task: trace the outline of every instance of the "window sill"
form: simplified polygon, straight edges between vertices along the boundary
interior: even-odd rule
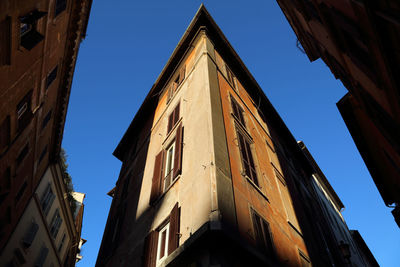
[[[242,173],[243,178],[244,176],[246,180],[256,189],[267,202],[270,203],[270,202],[266,195],[262,192],[261,188],[254,183],[247,175],[243,175]]]

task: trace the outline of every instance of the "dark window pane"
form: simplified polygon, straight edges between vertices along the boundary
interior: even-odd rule
[[[30,143],[26,144],[24,148],[21,151],[18,156],[16,160],[17,164],[17,166],[20,165],[28,153],[29,151],[29,144]]]
[[[57,76],[58,66],[56,66],[48,75],[46,81],[46,90],[49,87],[56,78]]]

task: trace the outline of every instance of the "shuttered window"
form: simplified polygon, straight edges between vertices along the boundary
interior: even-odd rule
[[[43,130],[47,125],[51,118],[52,114],[52,110],[50,110],[46,115],[42,122],[41,129]]]
[[[179,86],[183,81],[185,78],[185,70],[186,66],[183,66],[179,71],[179,72],[178,76],[176,76],[174,81],[169,85],[167,95],[167,103],[169,103],[173,96],[175,92]]]
[[[39,158],[39,165],[45,157],[47,153],[48,149],[48,145],[46,145],[42,151]]]
[[[239,130],[237,130],[237,136],[239,145],[239,149],[240,151],[244,174],[249,178],[258,186],[258,181],[255,166],[253,157],[251,149],[251,144],[247,137],[245,137],[243,133]]]
[[[269,224],[259,215],[253,210],[252,211],[254,232],[256,241],[258,246],[264,251],[266,252],[268,256],[273,257],[274,255],[274,248],[272,234],[271,235]]]
[[[11,17],[6,17],[4,20],[0,21],[0,66],[5,65],[9,65],[11,62]]]
[[[170,132],[174,126],[175,126],[178,121],[180,117],[180,104],[179,102],[175,108],[174,108],[173,112],[169,115],[168,120],[167,134],[170,133]]]
[[[55,198],[55,195],[52,190],[51,185],[50,183],[49,183],[44,192],[40,200],[42,209],[45,215],[47,215]]]
[[[66,237],[66,234],[64,233],[61,240],[59,245],[58,248],[58,252],[60,253],[64,245]]]
[[[173,208],[167,221],[161,225],[158,229],[151,232],[149,234],[145,239],[144,247],[143,264],[144,267],[154,267],[164,261],[166,257],[176,250],[179,245],[180,229],[180,210],[177,202]]]
[[[29,144],[28,142],[20,152],[17,157],[16,162],[17,166],[18,166],[22,163],[29,151]]]
[[[21,198],[24,194],[27,186],[27,181],[25,181],[18,191],[18,192],[15,197],[15,202],[18,203]]]
[[[245,128],[245,122],[243,114],[243,110],[232,96],[231,95],[231,100],[232,114],[233,114],[235,119]]]
[[[55,239],[57,236],[59,230],[62,223],[62,219],[59,213],[59,209],[57,208],[53,216],[52,220],[50,224],[50,232],[51,236]]]
[[[49,87],[53,82],[56,79],[58,70],[58,64],[48,75],[46,79],[46,89],[50,88]]]
[[[39,228],[38,224],[32,221],[24,236],[22,240],[22,242],[25,248],[26,248],[30,247],[33,242],[34,239]]]
[[[181,172],[182,166],[182,152],[183,130],[182,123],[177,128],[175,138],[166,149],[159,152],[156,156],[155,160],[155,164],[153,173],[152,186],[150,198],[150,204],[154,203],[158,199],[161,194],[167,190],[170,186],[178,177]]]
[[[233,73],[227,65],[225,65],[226,69],[227,79],[228,81],[235,90],[237,90],[236,84],[235,81],[235,77]]]

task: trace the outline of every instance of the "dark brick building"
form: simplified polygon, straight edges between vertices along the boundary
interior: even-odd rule
[[[395,208],[392,212],[398,225],[400,225],[400,88],[400,2],[396,0],[375,1],[357,0],[329,0],[325,1],[315,0],[277,0],[281,8],[297,36],[305,52],[311,61],[321,58],[330,69],[336,78],[341,80],[349,92],[336,104],[373,179],[386,205]]]
[[[4,248],[14,231],[30,201],[34,199],[36,190],[43,176],[50,165],[58,162],[65,119],[76,60],[81,40],[85,37],[91,4],[91,0],[81,0],[77,1],[65,0],[46,1],[20,0],[1,0],[0,5],[0,252]]]
[[[113,199],[97,260],[96,266],[189,266],[193,267],[216,266],[318,266],[343,266],[349,262],[362,266],[370,266],[357,249],[341,213],[343,205],[309,153],[305,153],[304,144],[298,144],[253,77],[203,5],[196,14],[114,152],[115,156],[122,161],[122,167],[115,187],[108,193]],[[346,254],[342,253],[341,247],[348,250]]]

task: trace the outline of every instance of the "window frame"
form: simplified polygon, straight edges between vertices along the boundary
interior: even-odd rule
[[[156,263],[156,266],[161,264],[168,256],[169,241],[170,229],[170,221],[168,217],[168,219],[165,223],[164,222],[157,232],[158,236],[157,241]],[[165,231],[165,239],[163,255],[160,259],[160,256],[161,250],[160,250],[162,243],[162,235]]]
[[[274,241],[270,226],[270,223],[266,220],[258,213],[252,208],[250,208],[251,218],[253,226],[254,240],[255,238],[256,244],[257,246],[265,252],[271,257],[274,258],[275,256],[275,248]]]
[[[242,165],[242,172],[241,170],[242,175],[249,179],[250,180],[258,187],[260,187],[259,180],[259,176],[255,162],[255,156],[253,150],[253,145],[254,143],[250,136],[243,130],[239,127],[236,126],[236,137],[238,144],[239,152]],[[243,146],[241,141],[241,137],[244,142],[244,147],[241,146]],[[249,169],[245,168],[247,164],[251,168]]]

